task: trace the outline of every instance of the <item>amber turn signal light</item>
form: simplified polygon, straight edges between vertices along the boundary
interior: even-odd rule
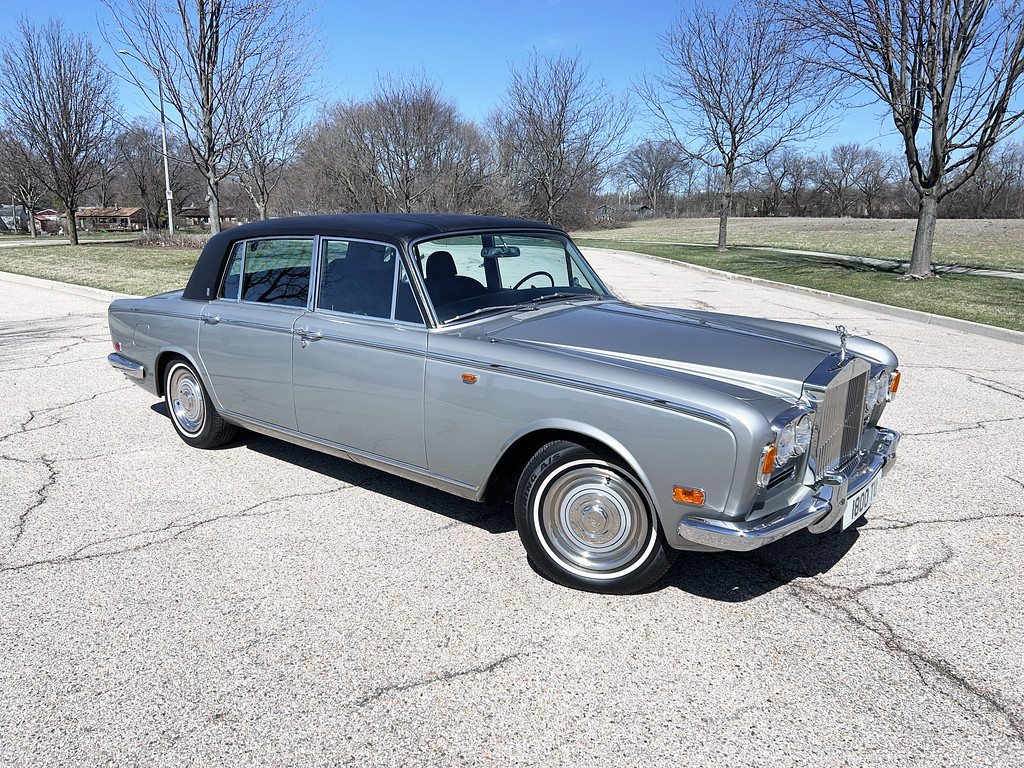
[[[677,502],[698,505],[703,505],[705,502],[705,494],[702,490],[698,489],[680,486],[673,487],[673,500]]]
[[[898,371],[896,371],[893,376],[891,382],[889,394],[891,399],[896,394],[899,387],[901,377],[901,373]]]

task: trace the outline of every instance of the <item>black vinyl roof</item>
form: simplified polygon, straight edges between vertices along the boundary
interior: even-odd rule
[[[372,213],[325,215],[272,219],[243,225],[223,231],[207,242],[183,293],[185,299],[206,301],[215,296],[221,275],[234,243],[240,240],[258,237],[317,235],[370,240],[392,244],[402,248],[419,239],[453,233],[488,231],[523,231],[565,233],[560,228],[529,220],[498,217],[439,214],[414,214]]]

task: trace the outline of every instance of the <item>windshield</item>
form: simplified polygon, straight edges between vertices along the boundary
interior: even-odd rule
[[[426,288],[439,319],[446,322],[512,307],[532,306],[552,299],[601,298],[611,296],[568,238],[552,234],[495,233],[449,236],[418,243],[414,251]]]

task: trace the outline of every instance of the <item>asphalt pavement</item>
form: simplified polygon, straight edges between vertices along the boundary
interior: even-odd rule
[[[902,386],[884,421],[904,434],[898,463],[864,522],[848,532],[815,536],[806,532],[748,554],[684,554],[663,581],[643,594],[617,598],[571,591],[548,582],[529,566],[508,514],[272,439],[249,435],[217,451],[190,450],[175,434],[162,405],[111,368],[103,300],[0,280],[0,766],[455,766],[1019,766],[1024,764],[1024,632],[1024,345],[898,316],[888,309],[722,277],[643,256],[589,252],[597,269],[620,294],[635,301],[752,314],[831,327],[838,324],[891,345],[901,358]]]

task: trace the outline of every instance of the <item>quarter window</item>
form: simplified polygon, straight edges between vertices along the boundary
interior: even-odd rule
[[[313,240],[309,238],[271,238],[242,241],[235,245],[220,294],[221,298],[238,299],[248,302],[265,303],[286,306],[306,306],[308,299]]]

